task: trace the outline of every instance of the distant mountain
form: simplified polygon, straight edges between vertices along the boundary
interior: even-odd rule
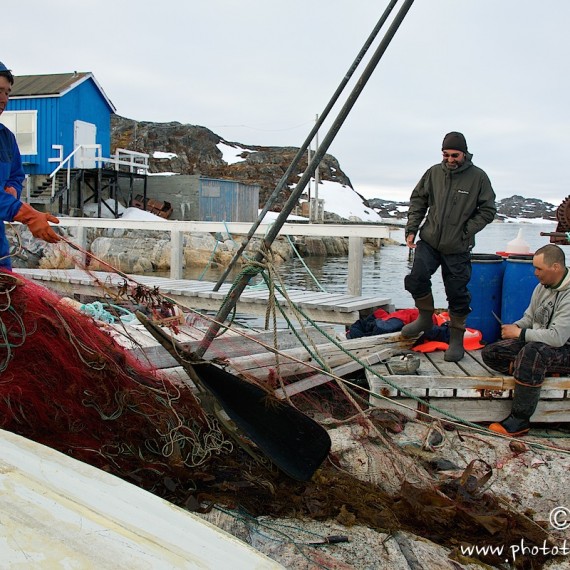
[[[554,205],[535,198],[525,198],[519,195],[515,195],[497,202],[497,219],[516,218],[538,218],[552,220],[556,220],[556,211],[559,205]],[[377,212],[383,218],[393,218],[398,219],[405,218],[409,206],[409,202],[398,202],[376,198],[366,200],[366,204]]]

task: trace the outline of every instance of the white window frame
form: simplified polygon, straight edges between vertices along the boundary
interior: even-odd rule
[[[38,155],[37,147],[38,147],[37,141],[38,137],[37,128],[37,110],[22,110],[20,111],[4,111],[0,116],[0,122],[12,131],[16,137],[21,155]],[[31,131],[23,126],[24,121],[22,119],[32,117],[32,124]],[[31,136],[31,143],[29,144],[22,142],[22,135]]]

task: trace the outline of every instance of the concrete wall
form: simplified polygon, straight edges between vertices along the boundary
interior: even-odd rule
[[[173,210],[170,220],[198,220],[199,214],[199,175],[152,175],[147,177],[147,198],[171,203]],[[133,197],[144,192],[144,181],[140,179],[133,180]],[[119,183],[121,190],[121,194],[128,195],[129,185],[129,179],[120,179]]]

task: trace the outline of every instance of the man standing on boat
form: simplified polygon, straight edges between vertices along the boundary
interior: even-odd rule
[[[533,257],[533,264],[539,283],[534,290],[529,305],[522,318],[512,324],[503,324],[501,328],[501,340],[486,346],[482,352],[482,358],[486,365],[504,374],[513,374],[515,381],[515,386],[511,414],[501,422],[490,424],[489,429],[501,434],[515,436],[523,435],[529,431],[531,417],[536,409],[545,376],[556,374],[566,376],[570,375],[570,273],[566,265],[564,251],[554,244],[548,244],[537,250]]]
[[[49,225],[48,221],[59,223],[58,219],[50,214],[37,211],[28,204],[20,201],[22,186],[25,176],[22,166],[21,155],[14,134],[0,123],[0,222],[8,221],[17,221],[27,225],[33,236],[53,244],[61,239]],[[5,111],[14,81],[14,77],[4,64],[0,62],[0,115]],[[4,224],[0,223],[0,268],[11,268],[9,253],[9,245],[5,233]]]
[[[431,277],[440,266],[449,307],[450,319],[450,342],[444,356],[446,361],[457,362],[464,357],[463,340],[466,320],[469,313],[471,296],[467,288],[471,275],[470,253],[475,243],[474,236],[493,220],[496,212],[495,195],[487,174],[472,163],[472,155],[468,150],[464,134],[450,131],[444,138],[442,146],[443,158],[442,162],[429,168],[412,192],[405,234],[408,247],[416,250],[411,273],[405,277],[405,288],[413,297],[420,314],[415,321],[403,327],[402,334],[409,338],[431,330],[434,310]],[[414,243],[419,230],[420,241]]]

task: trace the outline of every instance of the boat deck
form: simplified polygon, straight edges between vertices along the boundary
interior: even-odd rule
[[[380,378],[368,370],[366,374],[372,393],[390,397],[406,405],[408,410],[392,402],[370,395],[370,402],[380,407],[395,409],[414,418],[418,411],[425,411],[436,417],[446,416],[432,407],[426,408],[391,385],[390,382],[406,390],[414,396],[427,400],[432,406],[466,420],[474,422],[496,421],[508,415],[511,409],[514,380],[512,376],[501,375],[484,364],[481,358],[481,350],[467,352],[464,358],[458,363],[445,362],[443,350],[425,354],[419,353],[421,364],[415,375],[395,375],[387,364],[378,363],[371,368],[383,378]],[[539,405],[531,421],[543,423],[570,422],[570,377],[548,377],[543,385]]]
[[[391,310],[391,299],[377,295],[354,295],[317,292],[303,290],[287,289],[287,297],[311,319],[315,321],[339,324],[351,324],[359,318],[359,311],[380,307]],[[71,296],[73,293],[88,295],[101,296],[101,284],[110,289],[118,290],[125,282],[125,278],[117,274],[97,271],[87,272],[77,269],[33,269],[15,268],[14,272],[28,279],[42,282],[45,286]],[[218,291],[213,291],[215,283],[195,280],[177,280],[149,275],[127,275],[133,282],[152,288],[158,288],[160,292],[182,305],[191,305],[193,309],[217,311],[226,297],[231,287],[230,283],[223,284]],[[269,296],[269,290],[255,287],[246,287],[236,305],[237,312],[265,317]],[[277,300],[286,308],[287,302],[283,295],[276,293]]]

